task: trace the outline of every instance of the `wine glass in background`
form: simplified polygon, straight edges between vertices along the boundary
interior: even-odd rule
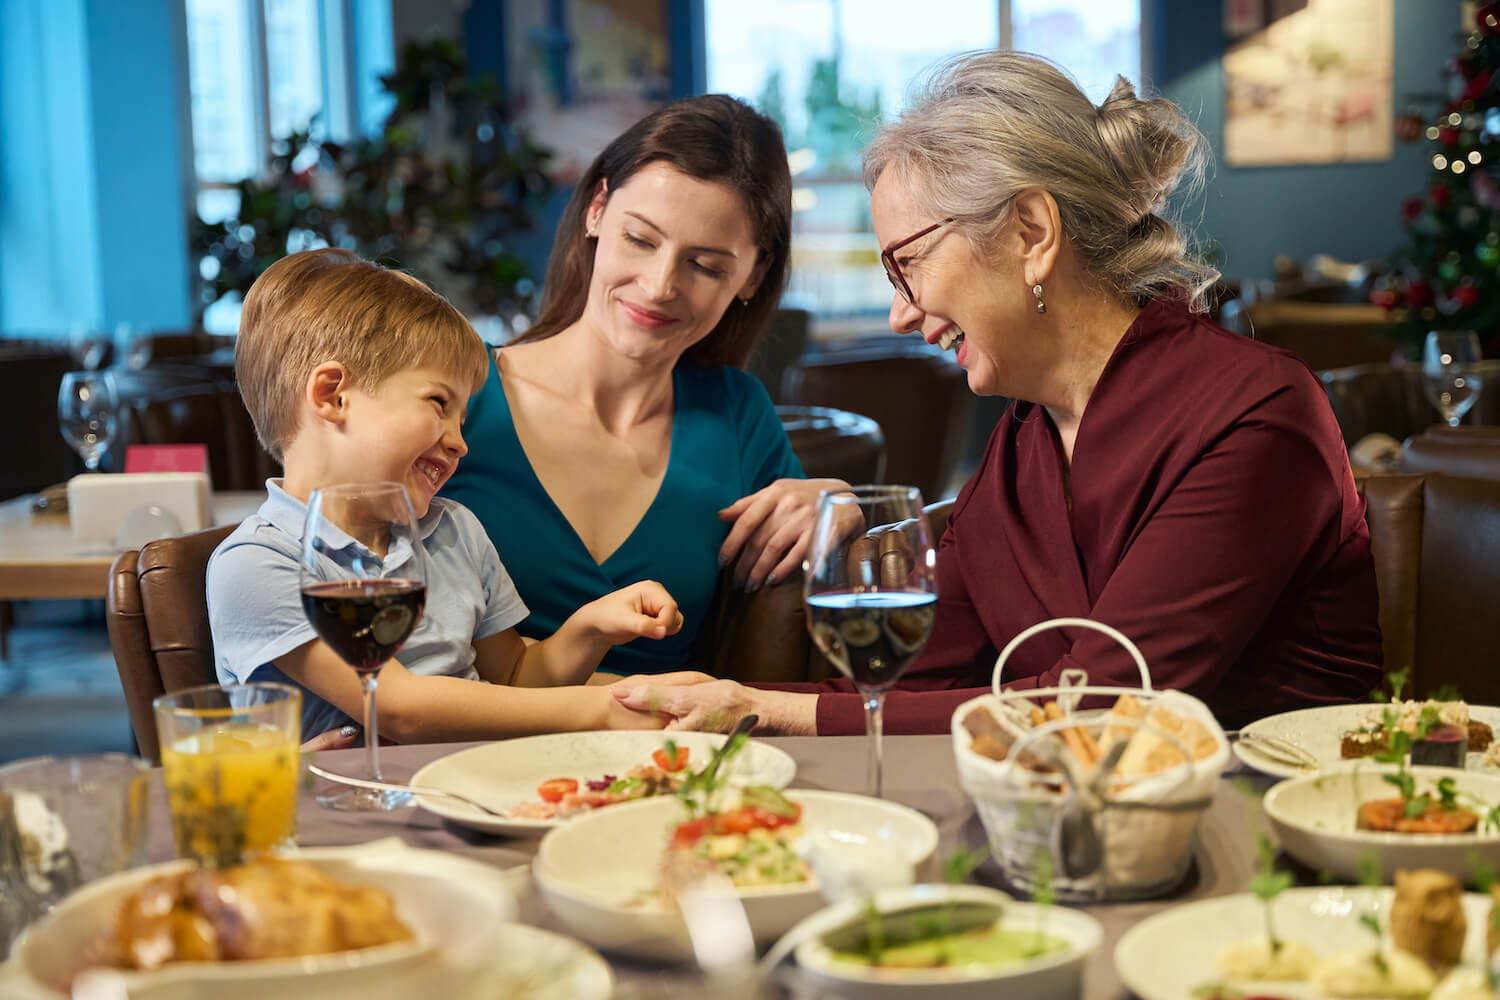
[[[1423,370],[1426,395],[1450,426],[1458,426],[1465,415],[1477,400],[1481,387],[1481,379],[1475,366],[1481,358],[1479,339],[1473,331],[1434,331],[1428,333],[1424,347]]]
[[[129,322],[122,322],[116,325],[114,333],[114,366],[133,372],[143,370],[149,362],[153,351],[153,341],[148,331],[138,331]]]
[[[81,368],[91,371],[98,370],[102,364],[109,346],[107,338],[91,331],[80,324],[72,329],[69,336],[71,354],[76,362]]]
[[[112,376],[106,371],[76,371],[64,374],[60,385],[58,403],[58,415],[61,432],[66,441],[81,455],[89,472],[97,472],[101,456],[108,448],[117,433],[118,405]]]
[[[935,617],[936,589],[935,554],[921,495],[915,487],[893,486],[858,486],[847,492],[821,493],[803,582],[808,626],[814,642],[840,672],[849,677],[865,701],[871,794],[881,796],[883,709],[885,696],[929,638]]]
[[[402,485],[392,482],[337,484],[311,492],[304,524],[300,563],[300,585],[304,610],[317,635],[359,674],[363,689],[368,778],[383,781],[379,765],[376,690],[378,673],[414,631],[424,611],[426,592],[425,556],[410,503]],[[346,811],[384,811],[410,804],[411,794],[351,789],[318,799],[323,806]]]

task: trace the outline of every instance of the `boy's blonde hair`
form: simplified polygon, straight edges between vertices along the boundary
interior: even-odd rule
[[[293,254],[274,263],[256,280],[245,299],[235,351],[235,369],[238,386],[263,446],[280,462],[297,431],[300,402],[309,375],[321,362],[338,361],[348,370],[354,387],[373,393],[393,373],[428,366],[469,380],[471,394],[481,387],[490,369],[487,349],[471,325],[454,306],[415,277],[365,261],[344,249],[322,249]]]

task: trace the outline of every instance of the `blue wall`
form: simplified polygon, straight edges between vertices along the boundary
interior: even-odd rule
[[[1223,164],[1222,4],[1205,0],[1157,0],[1154,23],[1142,27],[1152,42],[1156,87],[1187,110],[1215,149],[1215,164],[1204,193],[1198,236],[1218,242],[1224,253],[1220,268],[1229,277],[1270,278],[1273,256],[1284,253],[1299,259],[1325,252],[1341,259],[1359,260],[1397,250],[1405,239],[1398,212],[1402,200],[1424,189],[1431,173],[1427,143],[1395,144],[1394,158],[1384,163],[1234,168]],[[1459,0],[1394,0],[1396,37],[1394,96],[1398,114],[1413,93],[1440,90],[1445,86],[1444,62],[1458,51]]]

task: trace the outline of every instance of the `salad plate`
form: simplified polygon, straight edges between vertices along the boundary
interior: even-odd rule
[[[1397,869],[1435,869],[1472,883],[1479,863],[1500,864],[1500,834],[1486,814],[1500,802],[1500,774],[1454,768],[1418,766],[1406,769],[1413,793],[1436,799],[1438,782],[1450,779],[1455,802],[1474,814],[1478,825],[1465,832],[1401,832],[1358,827],[1357,818],[1361,805],[1376,800],[1396,800],[1400,790],[1389,780],[1398,774],[1396,766],[1365,761],[1335,770],[1305,775],[1274,784],[1263,796],[1263,806],[1281,849],[1314,871],[1328,871],[1341,881],[1359,882],[1361,858],[1368,856],[1379,862],[1383,879],[1389,883]]]
[[[1250,892],[1177,905],[1140,922],[1123,935],[1114,949],[1114,966],[1127,987],[1143,1000],[1174,1000],[1211,994],[1194,991],[1227,980],[1216,959],[1225,949],[1264,933],[1263,903]],[[1389,888],[1328,887],[1287,889],[1273,900],[1276,933],[1284,941],[1306,943],[1320,959],[1349,950],[1374,947],[1374,937],[1359,919],[1368,913],[1386,925],[1394,892]],[[1461,956],[1464,966],[1482,970],[1485,954],[1485,934],[1491,903],[1487,896],[1465,894],[1461,899],[1468,926]],[[1325,995],[1308,982],[1235,980],[1229,982],[1245,995],[1273,996],[1287,1000],[1320,1000]]]
[[[501,813],[531,804],[542,805],[541,786],[561,779],[586,792],[590,782],[603,788],[639,766],[648,765],[669,740],[687,752],[684,768],[691,771],[702,767],[727,738],[722,734],[694,732],[624,731],[595,731],[539,735],[485,744],[451,754],[425,765],[409,779],[419,806],[457,824],[487,833],[537,837],[562,824],[563,818],[496,817],[442,795],[421,795],[422,786],[452,792],[481,802]],[[786,752],[762,742],[753,741],[726,763],[722,777],[731,785],[761,784],[783,789],[795,778],[796,764]]]
[[[662,889],[668,849],[687,818],[679,800],[665,797],[618,805],[582,815],[548,833],[540,843],[531,871],[543,898],[569,931],[600,950],[668,961],[691,960],[693,953],[687,931],[676,909]],[[938,831],[931,820],[909,807],[865,796],[814,790],[791,790],[784,797],[801,809],[797,824],[810,836],[840,840],[849,854],[887,852],[894,865],[908,866],[908,873],[930,856],[938,844]],[[811,871],[790,881],[742,886],[732,890],[742,904],[755,942],[764,945],[777,938],[795,923],[824,905],[823,885]]]
[[[1254,737],[1262,737],[1290,745],[1309,754],[1321,769],[1330,769],[1348,765],[1354,758],[1344,758],[1342,748],[1345,735],[1365,727],[1388,704],[1369,703],[1324,706],[1281,713],[1260,719],[1243,727],[1241,732],[1251,737],[1250,741],[1238,740],[1233,743],[1233,751],[1243,763],[1259,771],[1277,777],[1294,777],[1307,772],[1279,755],[1264,753],[1256,747]],[[1470,720],[1487,725],[1500,735],[1500,707],[1469,705],[1468,710]],[[1472,752],[1467,755],[1467,766],[1471,769],[1481,768],[1485,753]]]

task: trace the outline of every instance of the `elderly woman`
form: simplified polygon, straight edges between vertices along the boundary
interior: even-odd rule
[[[562,218],[549,265],[540,318],[524,337],[493,353],[491,375],[470,405],[464,432],[470,450],[443,492],[469,507],[480,519],[532,613],[518,628],[525,637],[546,638],[579,606],[634,580],[658,579],[677,600],[686,624],[666,640],[639,640],[607,653],[601,669],[614,673],[658,673],[682,667],[709,606],[720,567],[734,562],[734,581],[749,590],[795,572],[807,547],[818,491],[848,485],[836,480],[806,480],[763,386],[740,368],[767,327],[785,283],[790,237],[791,181],[778,126],[733,97],[710,95],[672,103],[644,118],[610,143],[584,174]]]
[[[864,156],[873,220],[894,294],[889,323],[954,353],[973,392],[1017,399],[996,428],[979,469],[957,498],[938,555],[939,601],[933,637],[886,703],[887,732],[946,731],[953,708],[989,682],[998,649],[1025,627],[1052,617],[1083,615],[1114,626],[1139,644],[1157,686],[1182,689],[1205,699],[1227,727],[1285,709],[1358,699],[1377,685],[1381,653],[1375,578],[1364,514],[1335,421],[1317,379],[1289,353],[1230,333],[1203,318],[1202,291],[1217,275],[1188,254],[1182,233],[1161,215],[1165,196],[1200,166],[1202,138],[1168,100],[1141,100],[1123,78],[1097,109],[1061,71],[1035,56],[987,51],[955,59],[937,74],[924,96],[877,137]],[[722,682],[686,687],[616,686],[627,706],[658,705],[686,728],[756,710],[768,728],[790,733],[852,733],[864,727],[860,699],[842,682],[794,690],[753,690]],[[1110,639],[1088,630],[1051,630],[1020,646],[1005,668],[1009,687],[1052,686],[1066,668],[1083,668],[1095,682],[1137,684],[1134,664]]]

